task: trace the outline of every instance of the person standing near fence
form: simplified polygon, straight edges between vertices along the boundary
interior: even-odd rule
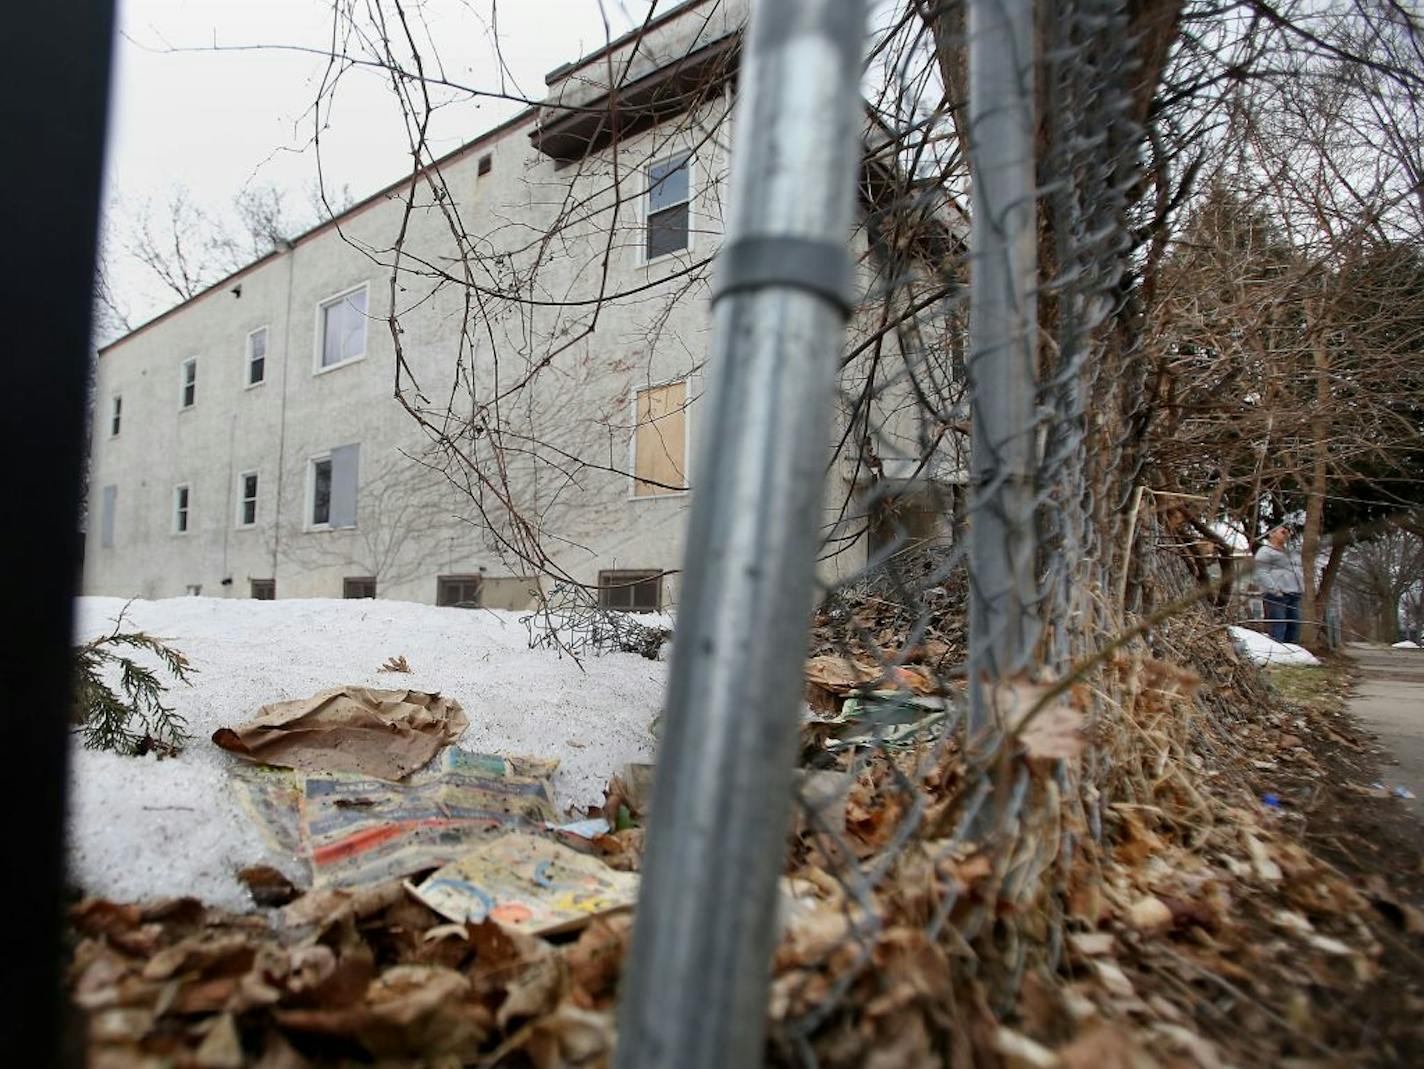
[[[1264,617],[1270,635],[1275,641],[1294,644],[1298,642],[1300,629],[1300,604],[1303,576],[1297,559],[1287,548],[1290,532],[1288,526],[1280,525],[1268,532],[1265,543],[1255,552],[1255,574],[1257,582],[1263,591]]]

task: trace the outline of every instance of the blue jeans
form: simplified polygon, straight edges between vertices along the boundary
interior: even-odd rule
[[[1298,643],[1300,632],[1300,593],[1268,593],[1263,593],[1264,620],[1267,624],[1270,637],[1276,641],[1291,644]]]

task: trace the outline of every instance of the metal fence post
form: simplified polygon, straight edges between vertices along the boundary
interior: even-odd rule
[[[636,919],[620,1008],[618,1069],[745,1067],[762,1062],[768,986],[791,797],[791,778],[812,596],[834,381],[845,321],[854,298],[850,237],[862,122],[859,90],[866,0],[765,0],[755,6],[741,65],[731,162],[730,217],[714,286],[713,340],[706,389],[696,409],[700,425],[682,599]]]
[[[970,354],[967,369],[971,408],[971,498],[969,640],[970,681],[969,740],[976,753],[987,754],[993,750],[997,727],[990,692],[994,681],[1008,678],[1026,666],[1038,639],[1034,473],[1037,468],[1036,374],[1036,246],[1033,0],[968,0],[970,159],[972,181]]]

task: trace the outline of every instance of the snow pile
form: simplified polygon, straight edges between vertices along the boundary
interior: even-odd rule
[[[1243,627],[1231,626],[1230,632],[1237,645],[1252,660],[1259,665],[1316,666],[1322,664],[1317,658],[1302,646],[1277,642],[1266,635]]]
[[[1418,643],[1411,640],[1404,640],[1393,644],[1391,648],[1400,649],[1419,649],[1424,648]]]
[[[566,655],[528,648],[528,632],[516,613],[442,608],[396,601],[327,599],[264,601],[188,597],[130,604],[125,626],[165,639],[187,656],[196,670],[192,685],[172,688],[168,700],[187,721],[192,738],[178,759],[136,758],[83,750],[76,737],[71,760],[70,878],[87,892],[126,901],[191,893],[214,905],[243,909],[252,905],[234,873],[245,865],[267,862],[296,877],[302,870],[290,857],[274,855],[236,800],[226,772],[236,760],[210,743],[212,731],[247,720],[261,705],[345,684],[438,691],[460,701],[471,722],[458,744],[471,751],[561,758],[554,784],[560,807],[600,803],[608,776],[629,761],[651,761],[654,743],[648,727],[660,708],[667,666],[626,653],[584,658],[582,668]],[[124,600],[88,596],[77,602],[76,639],[84,641],[112,628]],[[378,672],[388,658],[404,655],[412,673]]]

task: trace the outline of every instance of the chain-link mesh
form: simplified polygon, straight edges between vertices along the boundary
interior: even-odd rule
[[[963,4],[939,7],[932,37],[908,23],[877,42],[896,74],[876,110],[896,149],[898,183],[886,212],[901,220],[923,206],[921,232],[870,244],[869,321],[891,319],[938,287],[935,316],[898,332],[894,366],[869,370],[846,407],[913,415],[914,435],[894,419],[862,422],[858,462],[870,469],[851,511],[873,545],[866,571],[829,584],[815,621],[808,683],[811,706],[803,737],[799,830],[788,870],[811,902],[840,901],[841,926],[789,928],[794,967],[778,973],[772,998],[780,1055],[794,1064],[831,1065],[874,998],[922,999],[930,1017],[954,1018],[954,990],[972,977],[1002,1009],[1013,1001],[1029,967],[1058,967],[1070,875],[1101,830],[1100,787],[1113,773],[1105,748],[1094,746],[1086,766],[1061,760],[1075,731],[1100,729],[1121,705],[1122,691],[1104,679],[1125,669],[1105,662],[1082,668],[1125,622],[1117,575],[1133,538],[1132,491],[1138,476],[1128,421],[1143,375],[1117,324],[1133,311],[1124,296],[1132,258],[1132,201],[1147,153],[1131,96],[1136,48],[1123,7],[1109,0],[1059,4],[1041,21],[1040,62],[1024,64],[1024,106],[1039,108],[1036,207],[1025,214],[1029,230],[999,238],[1028,243],[1038,259],[1025,316],[1036,379],[1026,425],[993,425],[1006,406],[980,403],[973,390],[998,385],[989,365],[1013,358],[1003,350],[976,351],[966,331],[981,293],[959,198],[980,166],[972,100],[955,100],[957,76],[975,48],[969,34],[993,18],[967,19]],[[948,72],[951,111],[926,118],[896,107]],[[972,673],[987,690],[994,730],[978,737],[970,731]],[[926,262],[923,232],[939,221],[954,241],[956,255]],[[998,543],[982,548],[1005,557],[1002,576],[976,575],[974,540],[986,534]],[[986,636],[987,657],[971,660],[968,627],[980,621],[1012,634]],[[1019,567],[1026,566],[1021,619],[985,601],[1015,602]],[[1009,458],[1017,451],[1033,458],[1025,483]],[[1002,450],[994,463],[972,463],[972,449]],[[944,131],[956,130],[959,154],[944,153]]]

